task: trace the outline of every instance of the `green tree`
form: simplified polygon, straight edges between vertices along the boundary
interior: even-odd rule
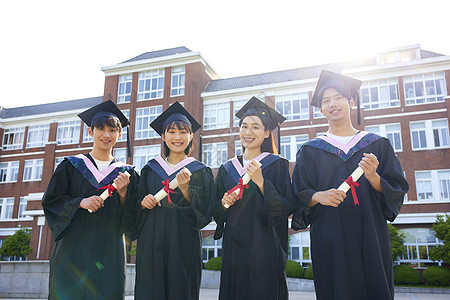
[[[389,231],[391,240],[392,256],[392,258],[394,262],[401,258],[401,257],[404,252],[404,241],[405,235],[402,233],[395,227],[391,224],[388,224]]]
[[[436,223],[433,225],[433,229],[435,232],[435,236],[442,241],[443,241],[443,245],[437,245],[431,250],[430,255],[430,259],[436,261],[442,260],[446,263],[450,263],[450,217],[446,214],[444,215],[438,215]]]
[[[4,257],[15,256],[26,258],[31,252],[33,248],[29,248],[31,235],[31,230],[23,228],[19,230],[14,234],[5,239],[1,248],[0,249],[0,256]]]

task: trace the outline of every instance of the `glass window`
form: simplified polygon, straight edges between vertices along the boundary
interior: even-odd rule
[[[449,145],[449,133],[448,120],[433,120],[432,122],[431,120],[432,127],[434,144],[436,148],[443,147],[448,147]]]
[[[396,107],[400,106],[400,103],[398,91],[398,82],[397,78],[388,79],[369,81],[363,84],[360,91],[362,107],[366,109],[375,109],[392,107]]]
[[[226,142],[222,143],[204,144],[203,147],[203,163],[213,168],[215,168],[220,167],[223,163],[227,161],[228,154],[227,151],[228,146]]]
[[[310,248],[310,231],[306,231],[297,233],[289,235],[289,254],[288,259],[290,259],[299,262],[303,267],[307,267],[311,263]]]
[[[28,134],[26,147],[29,148],[46,146],[44,145],[48,142],[49,132],[49,124],[41,124],[43,125],[29,126],[28,129]]]
[[[133,165],[135,165],[135,170],[139,173],[141,172],[140,171],[150,159],[154,158],[159,155],[160,155],[161,151],[161,146],[159,145],[153,145],[149,146],[144,146],[136,147],[134,148],[133,159]]]
[[[431,172],[429,171],[416,171],[415,173],[416,183],[416,187],[418,200],[432,200],[433,198],[433,192],[431,176]]]
[[[140,108],[136,109],[136,118],[135,139],[138,140],[150,138],[159,137],[159,135],[150,127],[150,123],[159,116],[162,112],[163,106],[151,106],[153,107]]]
[[[313,117],[314,119],[325,118],[320,111],[320,109],[314,106],[313,107]]]
[[[156,70],[145,72],[139,73],[138,92],[137,100],[139,101],[153,99],[162,98],[164,89],[164,69],[159,69],[161,70]]]
[[[433,73],[421,74],[410,76],[404,76],[404,85],[406,105],[413,105],[417,104],[430,103],[440,101],[444,101],[444,97],[446,96],[445,77],[443,72],[441,73]]]
[[[242,141],[239,140],[235,141],[235,156],[239,156],[242,155],[242,147],[241,142]]]
[[[55,160],[55,165],[54,169],[56,170],[57,166],[64,160],[64,157],[56,157]]]
[[[430,260],[429,255],[432,248],[439,244],[443,242],[435,237],[435,233],[432,229],[428,228],[408,228],[406,229],[399,229],[399,231],[405,235],[404,245],[405,247],[405,251],[402,257],[399,262],[402,263],[410,263],[412,266],[420,268],[432,265],[441,265],[442,261],[437,262]]]
[[[80,124],[81,124],[79,120],[74,121],[58,122],[57,137],[57,143],[60,144],[68,144],[79,143],[80,133]]]
[[[120,161],[124,163],[127,163],[127,153],[126,148],[121,148],[119,149],[114,149],[113,152],[113,156]]]
[[[118,90],[117,104],[130,102],[131,98],[132,79],[132,75],[130,74],[128,75],[123,75],[119,77]]]
[[[305,120],[309,119],[309,104],[308,93],[297,93],[293,94],[280,96],[275,96],[275,106],[276,110],[284,116],[288,120]]]
[[[25,161],[24,170],[23,181],[34,181],[41,180],[42,176],[43,166],[43,159],[36,159],[32,160],[27,160]]]
[[[222,256],[222,238],[218,240],[214,240],[212,235],[202,239],[202,249],[203,263],[205,263],[209,260],[214,257],[218,257]]]
[[[178,67],[172,68],[172,73],[171,92],[171,96],[177,96],[184,95],[185,91],[185,68],[183,65],[182,67]]]
[[[401,130],[400,122],[396,124],[386,124],[380,125],[366,126],[365,129],[366,131],[380,135],[389,139],[394,151],[399,152],[397,151],[402,151]]]
[[[223,103],[205,104],[204,107],[204,112],[203,127],[206,131],[206,129],[211,129],[228,128],[230,125],[230,106],[229,102],[221,102]]]
[[[14,161],[12,162],[4,162],[0,163],[0,182],[17,182],[19,167],[19,161]]]
[[[18,149],[22,149],[23,147],[23,142],[25,131],[25,127],[21,127],[19,128],[14,128],[6,129],[4,130],[3,141],[3,149],[7,150]]]
[[[235,115],[242,107],[247,101],[248,100],[241,100],[239,101],[233,101],[233,127],[239,127],[239,123],[240,119],[235,116]],[[262,99],[261,101],[263,101]]]
[[[127,133],[128,129],[126,128],[122,128],[121,134],[122,132],[120,139],[119,137],[118,142],[125,141],[127,141],[127,137],[128,131]],[[124,115],[129,119],[130,110],[128,109],[124,110],[121,110]]]
[[[93,138],[89,135],[88,127],[85,123],[83,126],[83,138],[82,142],[84,143],[93,142]]]
[[[438,171],[439,186],[441,199],[446,199],[446,200],[450,199],[450,170],[445,170],[441,171]]]
[[[304,135],[295,136],[296,154],[298,151],[304,143],[308,141],[309,138],[307,134],[302,134]]]
[[[413,123],[410,123],[410,127],[412,139],[412,146],[413,150],[425,149],[427,148],[426,131],[425,122],[417,122]]]
[[[281,137],[280,140],[280,154],[284,157],[289,160],[293,160],[291,158],[291,137],[289,136],[287,137]]]
[[[13,214],[14,202],[14,198],[10,197],[12,198],[0,198],[0,219],[11,219]]]
[[[20,197],[20,201],[18,215],[19,220],[21,218],[26,218],[26,216],[24,216],[24,212],[26,211],[27,203],[27,199],[26,201],[24,197]]]

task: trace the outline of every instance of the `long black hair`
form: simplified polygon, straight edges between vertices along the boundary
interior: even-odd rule
[[[163,130],[164,134],[165,134],[167,130],[171,129],[186,130],[191,134],[193,133],[191,126],[184,122],[180,121],[173,121],[165,126]],[[192,139],[184,151],[186,155],[189,155],[193,149],[193,139],[194,141],[193,137]],[[168,157],[170,153],[170,150],[165,141],[163,141],[163,153],[165,157]]]

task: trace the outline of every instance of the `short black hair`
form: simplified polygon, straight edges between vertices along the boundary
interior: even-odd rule
[[[90,127],[93,129],[94,128],[104,129],[105,125],[116,129],[119,131],[123,130],[122,129],[122,125],[119,119],[113,116],[102,116],[97,118],[92,122]]]
[[[323,95],[326,90],[330,88],[332,88],[339,92],[339,93],[349,101],[354,97],[352,93],[352,91],[344,82],[337,80],[330,80],[322,86],[318,93],[318,99],[320,102],[320,106],[321,106]]]

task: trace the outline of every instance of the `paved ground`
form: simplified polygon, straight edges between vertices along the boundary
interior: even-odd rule
[[[396,293],[395,300],[450,300],[450,294],[438,294],[416,293]],[[316,298],[314,292],[309,292],[289,291],[289,300],[315,300]],[[219,289],[201,289],[200,294],[200,300],[218,300]],[[9,299],[3,298],[3,300],[38,300],[36,299]],[[125,300],[132,300],[135,298],[132,296],[127,296]]]

